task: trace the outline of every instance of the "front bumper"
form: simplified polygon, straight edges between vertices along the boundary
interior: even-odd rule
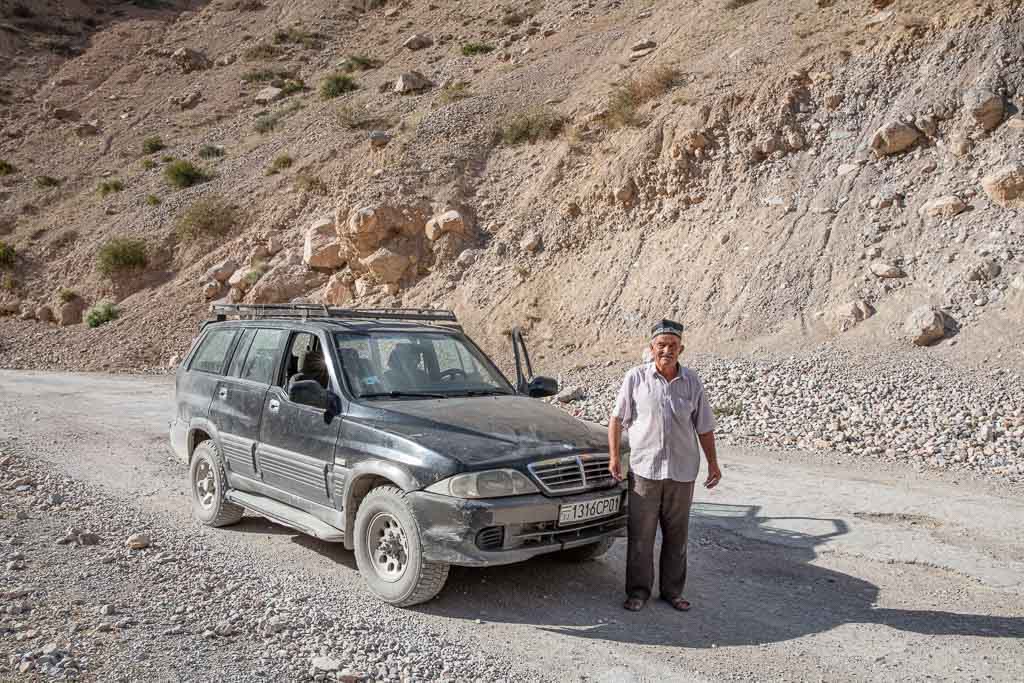
[[[620,483],[613,487],[571,496],[551,498],[539,494],[492,499],[474,500],[461,499],[423,491],[410,492],[407,497],[419,522],[426,560],[464,566],[494,566],[522,561],[538,555],[597,542],[605,538],[625,536],[626,526],[626,484]],[[616,494],[621,497],[619,511],[613,515],[566,526],[558,526],[559,509],[561,505],[603,498]]]

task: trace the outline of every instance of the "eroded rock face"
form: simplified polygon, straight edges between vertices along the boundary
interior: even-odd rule
[[[234,259],[229,258],[215,264],[207,270],[205,275],[207,279],[223,283],[228,281],[231,276],[239,267],[237,263]]]
[[[399,283],[406,274],[413,260],[409,255],[400,253],[383,246],[364,259],[360,259],[360,263],[381,283]]]
[[[436,216],[430,219],[425,226],[425,232],[428,239],[435,241],[445,234],[449,233],[464,236],[468,236],[469,229],[466,220],[462,214],[457,210],[452,209]]]
[[[334,274],[328,282],[323,293],[323,303],[332,306],[342,306],[352,301],[354,297],[352,277],[350,272],[340,272]]]
[[[873,316],[877,310],[868,302],[861,300],[857,300],[845,303],[835,308],[832,312],[833,317],[840,332],[844,332],[850,329],[859,323]]]
[[[324,218],[317,221],[306,231],[303,255],[303,262],[312,269],[333,270],[341,267],[346,263],[341,254],[341,243],[338,238],[333,218]]]
[[[283,303],[300,296],[322,285],[327,278],[322,274],[312,270],[303,265],[295,265],[281,264],[266,272],[252,287],[248,295],[250,303]]]

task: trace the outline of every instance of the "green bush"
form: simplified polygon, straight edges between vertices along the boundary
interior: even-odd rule
[[[161,158],[161,162],[166,163],[170,163],[174,161],[175,161],[175,157],[171,155],[163,155]]]
[[[145,199],[146,204],[150,206],[157,206],[161,204],[161,199],[157,196],[152,194],[148,194]]]
[[[0,267],[9,267],[14,265],[16,257],[15,248],[0,240]]]
[[[638,117],[637,110],[642,104],[663,94],[673,87],[678,81],[679,73],[676,69],[669,67],[659,67],[644,75],[636,78],[616,88],[613,92],[605,119],[605,124],[611,128],[618,128],[638,124]]]
[[[4,273],[0,278],[0,290],[13,291],[17,289],[18,284],[16,279],[9,273]]]
[[[145,242],[140,239],[120,237],[116,237],[107,240],[100,249],[97,258],[97,268],[99,272],[109,277],[124,271],[145,267],[148,263],[147,247]]]
[[[563,129],[565,120],[561,115],[550,109],[542,107],[536,107],[528,110],[510,115],[501,122],[497,129],[497,138],[506,144],[513,145],[528,142],[532,143],[544,139],[551,139],[557,136]]]
[[[348,72],[370,70],[378,67],[380,62],[365,55],[350,55],[339,65],[344,71]]]
[[[293,113],[301,109],[302,105],[294,101],[291,105],[277,112],[270,112],[262,114],[256,117],[254,128],[258,133],[266,133],[275,129],[280,122]]]
[[[0,176],[5,176],[13,174],[17,172],[17,168],[5,160],[0,159]]]
[[[152,136],[144,139],[142,145],[142,150],[144,154],[153,154],[164,149],[166,147],[159,136]]]
[[[243,58],[249,61],[253,61],[273,59],[281,55],[284,51],[279,47],[264,43],[259,43],[246,50],[243,54]]]
[[[304,193],[323,195],[328,195],[328,186],[319,177],[305,173],[300,173],[295,177],[294,184],[295,188]]]
[[[291,27],[287,29],[280,29],[275,32],[273,38],[274,45],[297,44],[309,49],[320,49],[323,45],[323,37],[321,34],[307,31],[298,27]]]
[[[88,309],[85,315],[85,322],[91,328],[95,328],[119,318],[120,313],[116,305],[113,302],[105,301],[99,303]]]
[[[60,186],[60,180],[46,175],[44,175],[35,177],[35,185],[40,188],[48,188]]]
[[[211,237],[219,237],[228,233],[237,222],[238,217],[236,208],[222,197],[214,195],[196,201],[181,214],[176,225],[176,233],[180,242],[187,243],[193,242]]]
[[[212,177],[202,169],[185,160],[177,160],[168,165],[164,170],[165,177],[170,184],[179,189],[190,187],[208,180]]]
[[[495,49],[494,46],[483,43],[471,42],[462,46],[461,51],[464,56],[472,56],[490,53]]]
[[[205,159],[210,159],[224,156],[225,152],[223,147],[214,145],[204,144],[198,151],[198,157]]]
[[[353,91],[358,89],[358,85],[350,75],[342,73],[333,73],[325,78],[322,82],[320,88],[320,94],[322,98],[327,99],[335,98],[347,92]]]
[[[266,171],[267,176],[273,175],[292,166],[293,162],[293,158],[287,154],[281,154],[274,159]]]
[[[58,292],[58,298],[61,303],[68,303],[78,298],[79,297],[78,293],[74,290],[69,288],[61,287]]]
[[[119,192],[123,190],[124,186],[123,182],[118,179],[113,179],[111,180],[103,181],[98,186],[97,191],[101,197],[105,197],[110,194],[115,192]]]
[[[467,98],[472,97],[472,93],[469,88],[470,84],[465,81],[457,81],[446,85],[442,88],[439,97],[443,103],[450,103]]]
[[[157,163],[152,159],[148,158],[141,159],[141,165],[144,170],[151,170],[156,167]]]

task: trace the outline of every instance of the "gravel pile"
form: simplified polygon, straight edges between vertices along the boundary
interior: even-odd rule
[[[8,448],[0,456],[0,650],[0,678],[37,675],[47,680],[297,681],[401,681],[543,679],[537,674],[520,670],[509,661],[452,641],[418,620],[416,613],[393,608],[363,594],[349,594],[326,578],[287,571],[243,552],[208,546],[191,523],[178,527],[78,482],[47,471]]]
[[[984,376],[937,365],[925,355],[911,354],[855,364],[830,349],[812,355],[774,359],[726,359],[703,356],[683,360],[700,374],[717,415],[719,435],[726,440],[781,449],[820,450],[898,460],[929,468],[968,469],[1017,481],[1024,480],[1024,384],[1020,375],[997,370]],[[563,401],[576,389],[586,398],[558,403],[580,417],[606,424],[626,366],[587,367],[573,370],[563,377]]]

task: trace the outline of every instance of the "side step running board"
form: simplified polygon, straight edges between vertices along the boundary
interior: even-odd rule
[[[235,490],[230,490],[225,494],[228,500],[244,507],[273,521],[328,542],[342,542],[344,538],[344,532],[299,509],[261,495]]]

